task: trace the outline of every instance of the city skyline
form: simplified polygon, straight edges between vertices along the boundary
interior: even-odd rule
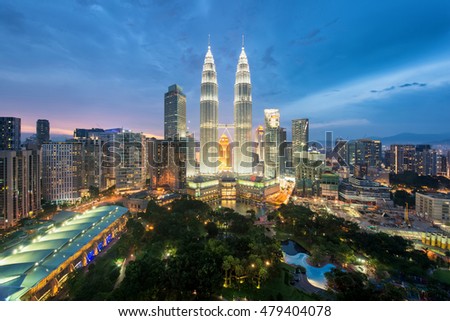
[[[263,108],[278,108],[282,116],[281,126],[290,130],[290,120],[297,118],[310,118],[311,138],[322,138],[326,130],[333,130],[336,136],[347,138],[394,135],[402,132],[443,133],[450,112],[448,108],[450,77],[446,71],[450,65],[450,33],[449,4],[436,0],[426,6],[407,2],[363,4],[293,2],[283,5],[271,3],[260,6],[253,2],[244,4],[233,2],[225,4],[199,1],[188,6],[172,3],[147,4],[143,1],[117,1],[106,4],[79,0],[37,5],[31,2],[2,1],[0,33],[5,41],[1,44],[0,99],[5,116],[21,117],[23,133],[34,132],[36,119],[50,119],[53,134],[71,134],[76,127],[122,127],[158,136],[163,136],[164,93],[170,84],[176,83],[184,88],[187,98],[187,116],[189,129],[199,138],[199,111],[201,71],[208,33],[215,54],[220,94],[219,120],[232,123],[233,89],[236,62],[242,33],[246,36],[246,51],[252,62],[253,104],[253,129],[264,123]],[[441,115],[430,121],[424,122],[431,112]],[[178,21],[172,24],[170,16]]]

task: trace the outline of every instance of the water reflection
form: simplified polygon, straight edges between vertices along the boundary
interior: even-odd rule
[[[265,215],[269,210],[264,204],[258,205],[251,203],[246,203],[238,201],[230,200],[223,200],[220,202],[220,206],[230,208],[243,215],[250,215],[247,211],[251,210],[255,211],[256,217],[259,217]]]

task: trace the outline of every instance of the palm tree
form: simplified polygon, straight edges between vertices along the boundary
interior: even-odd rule
[[[229,255],[225,257],[223,262],[222,267],[223,268],[225,273],[224,282],[224,286],[225,288],[230,286],[231,284],[231,269],[233,268],[234,260],[233,256]]]

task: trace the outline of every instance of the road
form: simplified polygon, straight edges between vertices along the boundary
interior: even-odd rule
[[[126,268],[130,262],[134,261],[135,259],[134,251],[130,251],[129,255],[128,255],[122,263],[119,276],[114,286],[114,289],[118,288],[123,280],[125,276],[126,270]]]

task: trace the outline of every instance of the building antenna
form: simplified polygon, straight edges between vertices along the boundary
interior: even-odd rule
[[[210,48],[210,34],[208,34],[208,48]]]
[[[242,48],[244,48],[244,34],[242,34]]]

